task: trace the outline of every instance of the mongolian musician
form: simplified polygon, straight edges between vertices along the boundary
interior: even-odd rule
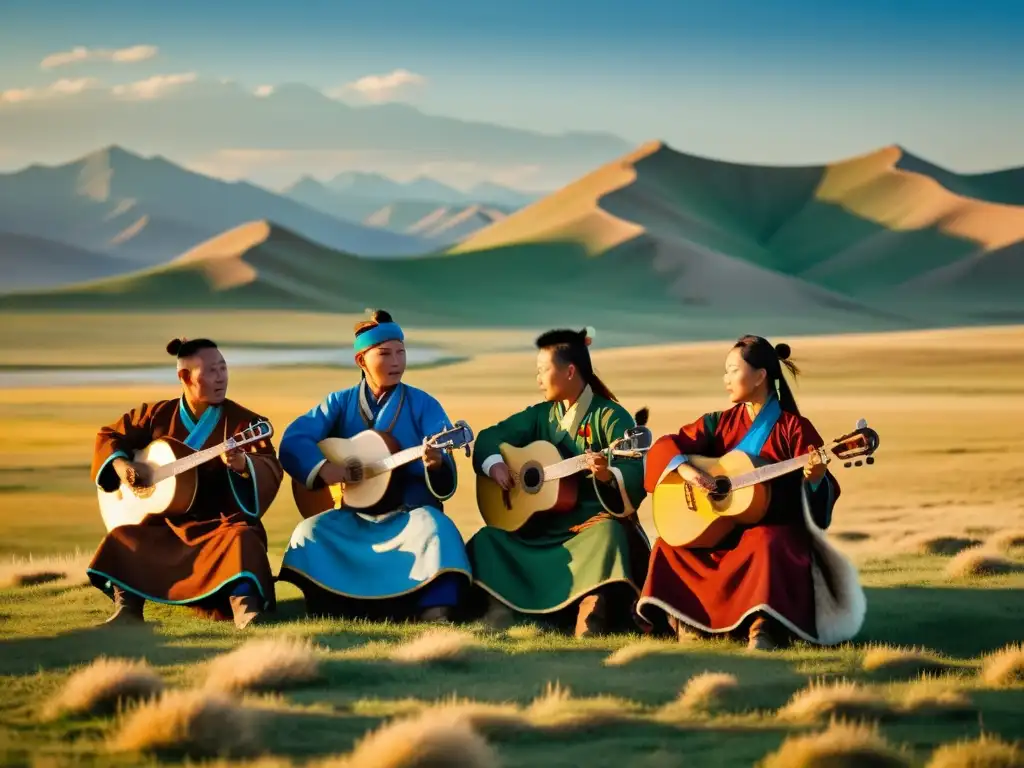
[[[275,605],[273,577],[267,554],[267,537],[261,519],[278,492],[283,473],[270,439],[262,439],[220,454],[197,467],[196,495],[188,511],[146,516],[140,523],[116,526],[104,537],[87,570],[91,583],[113,599],[115,610],[106,623],[123,624],[142,623],[145,601],[189,607],[212,618],[231,619],[240,630],[253,623]],[[201,339],[172,339],[166,350],[176,359],[182,394],[178,398],[140,405],[97,433],[91,471],[98,489],[112,494],[124,486],[141,491],[152,486],[152,465],[133,460],[135,453],[161,437],[180,441],[194,451],[215,447],[264,418],[227,398],[228,365],[213,340]]]

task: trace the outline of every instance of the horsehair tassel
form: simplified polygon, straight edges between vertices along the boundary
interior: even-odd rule
[[[646,426],[649,416],[649,408],[646,405],[636,412],[634,419],[637,426]]]

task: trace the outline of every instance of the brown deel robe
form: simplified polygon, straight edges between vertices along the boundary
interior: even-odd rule
[[[245,445],[248,479],[234,472],[218,457],[199,466],[197,496],[188,514],[148,518],[141,524],[116,527],[104,537],[87,570],[93,584],[109,595],[115,585],[151,601],[188,606],[214,618],[228,619],[231,615],[227,597],[247,577],[251,588],[259,591],[264,610],[275,606],[272,572],[267,557],[267,537],[261,519],[279,491],[283,472],[270,439]],[[202,418],[196,419],[182,398],[140,405],[97,433],[91,472],[98,487],[109,491],[117,489],[119,481],[111,462],[120,455],[128,457],[157,438],[170,437],[184,442],[194,433],[200,437],[207,427]],[[262,417],[227,399],[212,416],[219,417],[202,444],[191,446],[198,450],[215,446]]]

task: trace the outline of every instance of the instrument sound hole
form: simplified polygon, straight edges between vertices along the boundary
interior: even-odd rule
[[[723,500],[731,491],[731,483],[728,477],[714,477],[715,489],[708,495],[715,500]]]
[[[527,491],[532,491],[538,489],[542,484],[542,477],[540,469],[534,466],[529,466],[524,468],[521,475],[523,488]]]

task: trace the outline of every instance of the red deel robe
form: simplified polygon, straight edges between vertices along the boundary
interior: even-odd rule
[[[770,614],[801,638],[819,643],[816,621],[814,578],[812,568],[815,544],[805,522],[801,492],[805,485],[813,517],[824,529],[841,489],[828,472],[814,491],[804,480],[801,470],[772,480],[770,507],[759,525],[737,528],[714,549],[688,549],[670,546],[658,537],[653,548],[647,577],[637,609],[642,617],[651,622],[667,614],[702,631],[724,633],[738,628],[755,612]],[[720,413],[708,414],[673,434],[658,439],[647,456],[645,487],[652,494],[668,464],[679,454],[720,457],[738,445],[752,425],[746,407],[742,404]],[[759,455],[772,462],[794,457],[824,443],[808,419],[783,411],[770,433]]]

